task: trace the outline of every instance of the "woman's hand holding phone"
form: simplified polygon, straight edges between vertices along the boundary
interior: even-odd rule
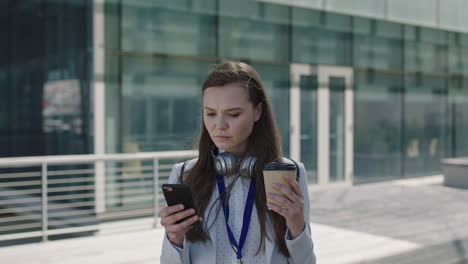
[[[160,224],[164,227],[169,240],[174,244],[180,247],[183,247],[183,243],[184,237],[186,233],[191,227],[195,223],[202,220],[202,217],[195,215],[195,211],[193,208],[185,209],[182,204],[170,206],[163,208],[160,213],[161,220]],[[185,218],[188,218],[184,221],[179,223],[175,223]]]
[[[164,208],[160,211],[161,225],[164,226],[168,239],[174,244],[180,247],[183,247],[183,243],[184,237],[188,230],[197,222],[202,220],[202,217],[196,215],[196,212],[190,190],[187,185],[179,184],[165,184],[163,187],[163,192],[167,202],[168,206]]]

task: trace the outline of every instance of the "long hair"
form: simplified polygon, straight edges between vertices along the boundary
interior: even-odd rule
[[[259,120],[255,122],[253,130],[248,139],[246,153],[257,158],[255,169],[256,191],[255,203],[257,211],[261,234],[260,242],[257,254],[265,244],[265,237],[276,242],[280,252],[289,258],[289,254],[284,238],[286,230],[286,220],[278,214],[267,209],[263,175],[262,171],[264,164],[274,161],[281,161],[282,155],[278,130],[272,111],[270,102],[266,95],[264,87],[258,73],[248,64],[240,62],[227,61],[215,66],[213,70],[209,72],[202,86],[202,94],[208,88],[216,86],[222,87],[228,84],[236,83],[245,88],[248,92],[250,102],[256,107],[262,102],[263,108]],[[215,145],[211,139],[203,121],[203,111],[202,114],[198,144],[199,158],[193,168],[185,172],[184,182],[189,185],[194,195],[194,201],[199,215],[203,215],[206,210],[212,211],[207,207],[216,183],[214,176],[214,163],[211,152]],[[193,226],[186,234],[187,240],[193,242],[206,242],[210,237],[200,224]],[[275,234],[274,238],[269,238],[266,231],[267,221],[271,221]]]

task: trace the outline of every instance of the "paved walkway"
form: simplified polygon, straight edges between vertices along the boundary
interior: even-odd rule
[[[468,264],[468,190],[444,187],[440,176],[424,178],[355,186],[354,187],[312,190],[311,195],[313,239],[316,245],[318,264],[361,263],[394,264],[392,263],[416,264],[420,263],[435,264],[449,263],[460,264]],[[102,234],[96,236],[0,248],[0,259],[2,264],[73,264],[77,263],[122,264],[136,264],[159,263],[163,229],[147,230],[151,225],[151,219],[141,219],[122,223],[104,225]],[[128,227],[128,232],[115,232]]]

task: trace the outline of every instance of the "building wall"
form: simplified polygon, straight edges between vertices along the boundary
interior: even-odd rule
[[[162,1],[122,1],[121,5],[115,1],[108,1],[106,9],[107,29],[107,48],[110,54],[106,59],[107,93],[107,152],[158,151],[190,148],[199,125],[200,113],[200,86],[210,66],[224,59],[233,59],[246,61],[254,65],[262,77],[271,96],[283,138],[283,147],[287,156],[289,149],[289,63],[353,66],[355,75],[355,147],[354,154],[355,182],[362,182],[439,173],[439,158],[468,155],[468,147],[462,137],[467,131],[468,115],[466,110],[468,103],[468,34],[452,31],[399,23],[359,16],[353,16],[301,7],[245,0],[235,2],[226,0]],[[316,157],[313,120],[302,119],[311,139],[303,141],[302,155],[310,168],[316,168],[314,161]],[[313,103],[315,94],[313,89],[302,91],[302,113],[312,113],[316,111]],[[414,17],[431,24],[432,5],[425,5]],[[405,13],[396,1],[387,6],[389,13],[404,20]],[[366,5],[366,0],[354,7],[365,7],[362,12],[380,14],[381,4]],[[343,1],[328,1],[329,8],[353,8]],[[415,9],[422,1],[414,1]]]
[[[460,32],[465,29],[465,18],[452,5],[463,6],[466,2],[451,0],[442,5],[436,0],[438,23],[425,27],[418,25],[432,13],[432,5],[416,8],[422,1],[412,1],[407,8],[416,10],[412,17],[420,22],[393,23],[391,10],[402,9],[398,0],[382,6],[383,1],[356,1],[352,7],[345,1],[326,1],[325,11],[319,9],[323,1],[290,1],[291,5],[276,4],[250,0],[231,1],[219,0],[164,1],[105,0],[105,34],[106,134],[106,153],[177,150],[191,148],[200,122],[200,87],[205,75],[212,65],[224,59],[235,59],[249,62],[259,71],[269,92],[280,129],[285,155],[289,155],[289,91],[290,85],[289,68],[291,63],[350,66],[354,69],[355,114],[354,163],[356,181],[361,182],[439,173],[438,161],[445,156],[468,156],[468,142],[464,138],[468,131],[468,34]],[[11,0],[0,2],[0,24],[3,39],[0,43],[0,156],[14,156],[92,153],[89,87],[91,67],[92,36],[91,1]],[[316,120],[303,118],[302,157],[310,171],[316,169]],[[316,95],[313,82],[302,90],[301,111],[311,118],[316,110]],[[438,29],[443,23],[457,27],[453,31]],[[316,8],[304,8],[304,4],[318,3]],[[393,13],[404,21],[404,11]]]

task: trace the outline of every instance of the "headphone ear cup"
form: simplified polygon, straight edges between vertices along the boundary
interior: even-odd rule
[[[217,174],[221,176],[226,176],[232,174],[234,171],[236,163],[236,161],[233,155],[229,153],[225,152],[218,154],[214,159],[214,167]]]
[[[247,177],[254,177],[255,171],[255,165],[257,160],[256,157],[248,156],[246,157],[245,157],[239,165],[239,170],[242,176]]]

